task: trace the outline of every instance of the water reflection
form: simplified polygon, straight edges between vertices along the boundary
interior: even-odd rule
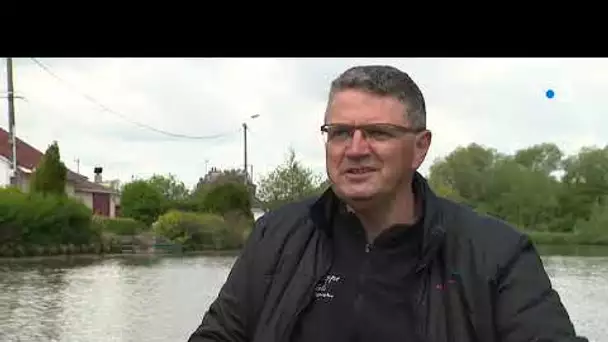
[[[0,341],[88,341],[92,342],[129,341],[185,341],[200,319],[223,282],[235,258],[223,256],[171,257],[148,256],[142,257],[50,259],[9,261],[0,259]],[[578,330],[593,341],[601,341],[608,333],[605,323],[608,319],[608,258],[546,255],[543,260],[555,286],[560,292]]]
[[[0,323],[0,336],[3,341],[20,340],[51,341],[60,339],[60,316],[63,311],[65,298],[64,292],[68,284],[65,278],[67,270],[57,267],[46,267],[40,264],[28,264],[22,265],[14,264],[12,265],[1,265],[0,271],[0,322],[9,322],[9,324]],[[7,340],[3,335],[9,336]]]
[[[564,256],[545,256],[543,260],[554,286],[559,292],[563,301],[570,313],[572,319],[578,332],[589,337],[591,341],[608,341],[608,310],[605,310],[608,306],[608,257],[586,257]]]

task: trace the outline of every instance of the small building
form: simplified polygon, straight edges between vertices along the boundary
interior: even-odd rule
[[[68,169],[66,179],[66,193],[70,196],[80,199],[83,203],[93,210],[94,214],[111,217],[115,217],[120,199],[119,192],[113,188],[102,184],[102,168],[94,168],[95,180],[92,182],[85,176]],[[44,155],[44,153],[23,141],[17,138],[16,143],[18,176],[19,184],[16,185],[23,191],[29,191],[29,186],[33,172],[41,161]],[[5,187],[11,184],[11,153],[9,141],[10,137],[8,132],[0,127],[0,186]]]

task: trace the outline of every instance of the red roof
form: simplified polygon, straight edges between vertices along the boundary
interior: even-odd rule
[[[21,140],[17,138],[17,158],[18,156],[17,165],[32,170],[36,167],[42,158],[43,157],[43,153]],[[10,150],[9,135],[7,131],[0,127],[0,155],[1,155],[10,160],[12,154]]]
[[[18,166],[32,170],[40,163],[44,155],[43,153],[20,139],[17,137],[17,164]],[[83,187],[90,192],[112,192],[112,190],[102,185],[90,182],[86,176],[74,172],[68,169],[67,180],[74,183],[77,188]],[[0,155],[10,160],[11,154],[9,140],[9,133],[1,127],[0,130]]]

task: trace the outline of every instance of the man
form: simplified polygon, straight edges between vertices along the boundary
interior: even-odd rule
[[[576,335],[568,314],[552,287],[538,254],[527,237],[505,223],[476,213],[466,207],[435,196],[417,170],[424,160],[431,142],[431,134],[426,128],[425,102],[419,88],[406,73],[389,66],[362,66],[349,69],[332,82],[322,133],[326,136],[326,167],[332,186],[319,198],[290,204],[259,219],[249,240],[220,291],[190,341],[316,342],[333,341],[450,341],[511,342],[546,341],[587,341]]]

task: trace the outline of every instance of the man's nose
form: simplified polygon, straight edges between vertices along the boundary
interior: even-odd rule
[[[346,148],[346,156],[354,158],[365,156],[370,153],[369,144],[364,136],[360,130],[355,130],[351,138],[349,143]]]

